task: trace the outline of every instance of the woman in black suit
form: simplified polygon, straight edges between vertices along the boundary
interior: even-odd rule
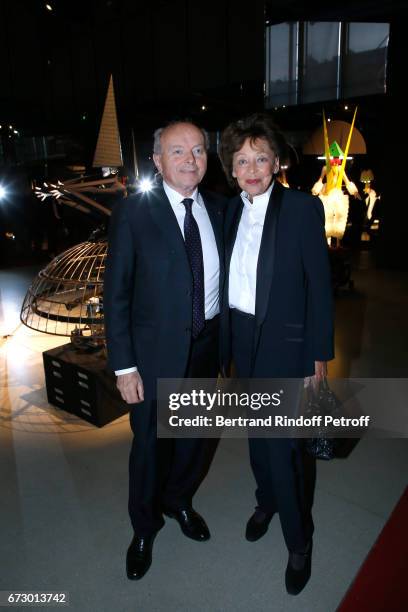
[[[229,125],[222,134],[219,153],[227,178],[240,189],[240,194],[230,201],[226,215],[226,280],[223,301],[222,346],[224,370],[228,371],[231,358],[239,378],[282,378],[325,377],[327,370],[326,362],[333,358],[333,318],[330,273],[325,235],[323,206],[318,198],[286,188],[274,179],[286,152],[286,142],[268,115],[257,114]],[[310,578],[313,525],[310,505],[305,494],[301,440],[276,438],[249,439],[251,465],[257,484],[257,506],[247,525],[245,538],[254,542],[264,535],[274,514],[278,512],[289,555],[285,578],[287,592],[298,595]]]

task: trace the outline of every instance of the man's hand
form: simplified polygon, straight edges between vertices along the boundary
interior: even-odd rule
[[[119,390],[124,401],[130,404],[135,403],[141,403],[144,399],[144,391],[143,382],[139,372],[134,372],[128,373],[126,374],[118,375],[116,385]]]

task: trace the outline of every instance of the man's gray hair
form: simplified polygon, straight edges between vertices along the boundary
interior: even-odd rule
[[[162,154],[161,141],[161,136],[164,131],[169,128],[176,125],[183,124],[189,124],[197,128],[203,134],[204,140],[205,148],[208,152],[209,146],[209,137],[208,132],[191,121],[187,120],[176,120],[178,121],[173,121],[164,127],[156,129],[153,135],[153,154]]]

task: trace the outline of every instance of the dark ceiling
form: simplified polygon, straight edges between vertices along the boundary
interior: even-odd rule
[[[331,20],[392,21],[397,28],[405,16],[407,3],[394,0],[385,2],[357,0],[305,2],[298,0],[231,0],[208,0],[202,3],[191,0],[160,0],[143,4],[132,0],[49,0],[53,10],[49,12],[41,0],[0,0],[0,48],[3,59],[2,86],[0,92],[0,121],[14,122],[26,130],[41,134],[65,131],[76,132],[89,128],[92,132],[98,123],[110,72],[114,75],[116,94],[123,121],[142,129],[150,130],[152,125],[173,115],[187,115],[205,122],[210,129],[218,128],[231,117],[262,108],[264,73],[264,24],[292,20]],[[405,35],[399,37],[398,46],[406,45]],[[303,114],[298,108],[293,115],[295,121]]]
[[[391,21],[388,75],[389,89],[395,96],[373,96],[349,101],[360,105],[359,122],[374,142],[378,128],[378,118],[400,104],[405,80],[405,63],[400,60],[407,51],[406,22],[407,2],[393,0],[380,2],[371,0],[306,2],[298,0],[212,0],[201,3],[191,0],[160,0],[143,4],[132,0],[50,0],[53,11],[46,10],[44,2],[37,0],[0,0],[0,49],[3,59],[2,86],[0,92],[0,122],[16,125],[27,135],[68,133],[94,144],[102,110],[109,76],[113,72],[121,128],[126,135],[133,126],[141,138],[149,138],[153,128],[171,118],[189,116],[211,130],[221,129],[230,119],[264,108],[264,23],[304,20]],[[310,130],[321,123],[321,103],[280,109],[275,119],[288,131]],[[344,119],[344,101],[336,101],[324,106]]]
[[[26,136],[67,135],[82,146],[81,153],[90,159],[93,152],[110,74],[113,74],[121,133],[125,147],[129,150],[129,134],[132,127],[139,139],[150,143],[152,130],[168,119],[189,116],[210,130],[220,130],[230,120],[262,108],[264,104],[265,23],[278,23],[286,21],[389,21],[391,25],[387,72],[387,94],[348,100],[349,106],[359,105],[357,124],[367,142],[369,154],[364,164],[373,161],[391,211],[396,209],[399,214],[389,215],[387,249],[391,251],[406,242],[407,206],[399,191],[396,163],[405,156],[401,117],[406,115],[407,1],[342,0],[310,2],[302,0],[160,0],[141,2],[133,0],[48,0],[54,10],[48,11],[41,0],[0,0],[0,52],[2,59],[2,75],[0,91],[0,125],[14,125]],[[278,109],[275,118],[288,134],[297,135],[321,125],[322,103]],[[350,119],[344,108],[344,100],[325,102],[326,111],[339,119]],[[0,133],[4,150],[9,141]]]
[[[339,21],[381,22],[392,20],[407,14],[407,2],[403,0],[386,0],[382,2],[377,0],[348,0],[327,2],[323,0],[304,2],[297,0],[265,0],[265,10],[266,18],[272,23],[278,23],[286,21]]]

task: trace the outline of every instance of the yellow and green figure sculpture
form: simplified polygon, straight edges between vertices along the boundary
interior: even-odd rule
[[[348,195],[343,190],[343,184],[348,193],[355,197],[359,197],[358,190],[355,184],[349,180],[345,172],[345,168],[357,111],[356,107],[347,140],[345,151],[343,152],[335,140],[329,147],[327,127],[325,115],[323,110],[323,122],[325,154],[326,163],[322,170],[319,180],[314,185],[312,189],[313,194],[319,196],[323,203],[325,214],[325,230],[329,244],[332,238],[340,240],[344,234],[348,217],[349,201]]]

